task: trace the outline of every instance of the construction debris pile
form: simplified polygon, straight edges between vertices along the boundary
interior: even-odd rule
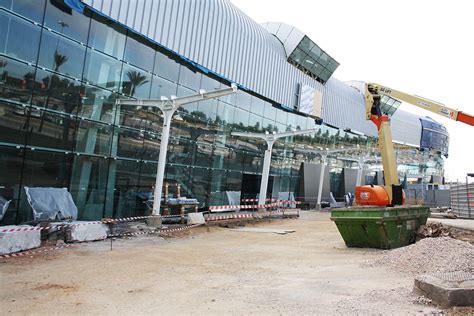
[[[474,273],[474,246],[467,242],[462,241],[447,237],[442,237],[438,238],[425,238],[412,245],[388,251],[383,251],[379,258],[364,264],[369,267],[380,266],[388,266],[396,270],[416,275],[428,273],[429,274],[439,272],[443,273],[450,272],[462,271]]]
[[[420,239],[432,237],[452,237],[450,232],[448,228],[441,223],[439,222],[431,222],[421,226],[420,227],[417,232],[417,238]]]

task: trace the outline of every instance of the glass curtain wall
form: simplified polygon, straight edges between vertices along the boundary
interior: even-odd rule
[[[145,202],[150,196],[155,179],[162,125],[161,112],[154,108],[115,105],[116,98],[137,98],[142,99],[191,95],[202,89],[209,91],[224,88],[224,80],[211,77],[139,36],[104,18],[89,12],[79,14],[60,1],[0,0],[0,151],[0,196],[12,201],[2,224],[20,223],[31,219],[32,215],[24,194],[24,186],[67,187],[79,210],[79,219],[86,220],[147,214]],[[179,182],[183,189],[182,195],[197,198],[202,206],[223,204],[225,191],[241,191],[243,174],[261,174],[265,146],[263,142],[230,136],[230,131],[275,132],[318,127],[311,119],[295,114],[245,91],[233,95],[188,105],[179,109],[172,124],[165,178],[169,182]],[[319,146],[328,147],[353,144],[368,145],[365,137],[355,137],[325,126],[320,126],[316,135],[291,137],[275,144],[271,173],[278,185],[277,191],[293,191],[297,186],[300,160],[313,159],[307,152]]]

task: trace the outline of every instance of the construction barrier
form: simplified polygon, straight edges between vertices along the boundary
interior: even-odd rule
[[[28,251],[21,252],[15,253],[10,254],[0,255],[0,258],[10,258],[26,256],[31,255],[48,252],[51,251],[60,249],[72,247],[74,245],[66,244],[64,245],[58,246],[40,249]]]

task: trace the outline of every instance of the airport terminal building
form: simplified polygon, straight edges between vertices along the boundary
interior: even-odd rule
[[[265,142],[230,135],[232,131],[271,133],[295,130],[318,129],[316,133],[289,137],[276,143],[273,150],[268,196],[277,197],[279,192],[290,192],[303,200],[301,180],[305,171],[321,162],[321,153],[340,148],[342,152],[328,160],[328,188],[337,198],[345,193],[344,177],[358,166],[356,160],[366,157],[365,181],[370,183],[381,166],[376,157],[376,126],[365,118],[364,99],[359,82],[341,82],[332,75],[340,64],[299,29],[283,23],[256,23],[227,0],[82,0],[0,0],[0,196],[12,201],[1,224],[22,223],[32,218],[23,187],[65,187],[70,191],[79,211],[79,219],[90,220],[148,214],[144,201],[150,197],[155,180],[163,119],[159,109],[115,104],[117,98],[154,99],[194,95],[201,89],[211,91],[235,84],[240,88],[234,95],[187,105],[180,109],[172,122],[164,181],[180,184],[184,195],[198,199],[201,207],[226,204],[225,191],[240,191],[242,197],[254,197],[258,191],[265,147]],[[429,179],[443,176],[443,157],[447,157],[449,138],[445,127],[429,118],[423,118],[398,110],[392,116],[393,137],[397,145],[400,177]],[[395,104],[396,100],[385,98],[384,102]]]

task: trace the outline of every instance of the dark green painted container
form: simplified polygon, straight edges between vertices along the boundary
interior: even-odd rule
[[[355,247],[376,248],[389,249],[396,248],[408,245],[415,242],[416,232],[421,225],[425,225],[430,213],[429,207],[417,206],[406,206],[402,207],[360,207],[335,209],[331,211],[331,220],[335,222],[342,237],[348,247]]]

